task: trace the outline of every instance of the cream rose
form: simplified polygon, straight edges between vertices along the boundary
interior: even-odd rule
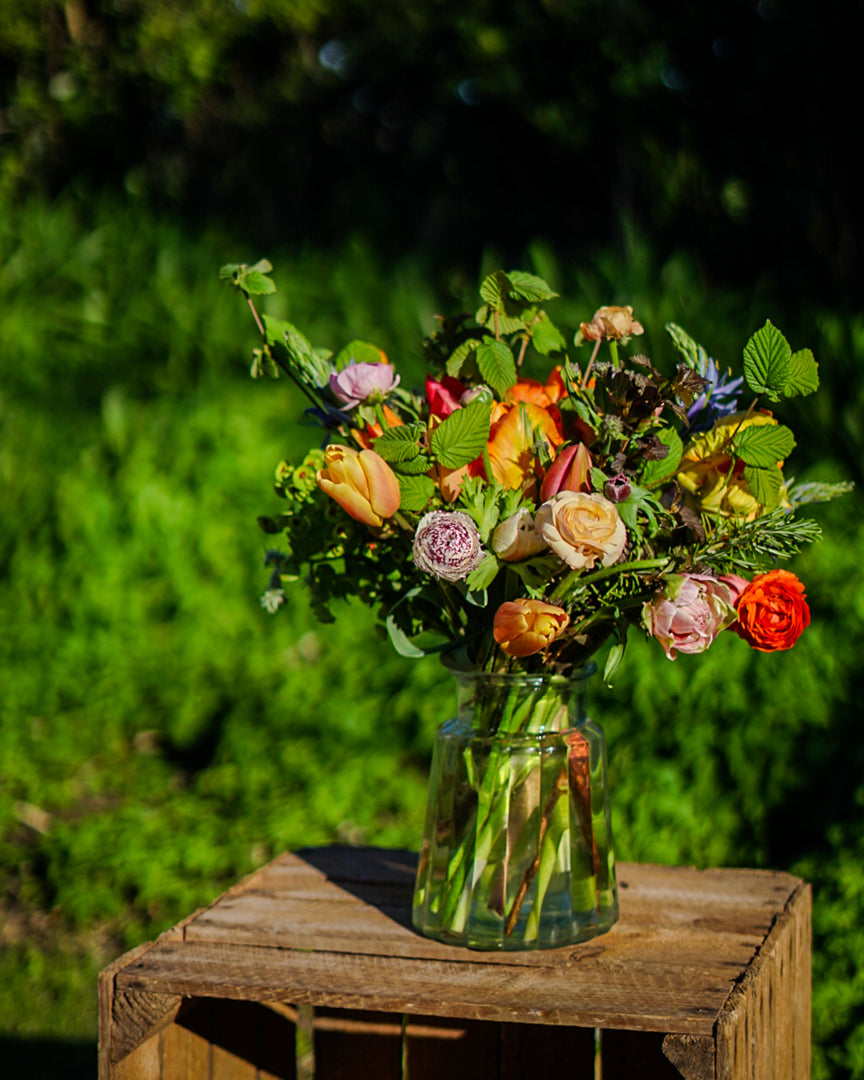
[[[626,543],[626,530],[615,505],[598,493],[562,491],[539,507],[535,520],[536,529],[554,553],[573,569],[592,569],[598,561],[605,567],[619,560]]]

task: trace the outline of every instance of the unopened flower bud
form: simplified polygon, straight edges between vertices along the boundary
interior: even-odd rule
[[[604,495],[610,502],[615,503],[623,502],[629,498],[632,491],[631,482],[625,474],[621,473],[604,482]]]

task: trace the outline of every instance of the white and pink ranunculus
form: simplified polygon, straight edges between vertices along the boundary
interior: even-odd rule
[[[462,511],[436,511],[426,513],[417,526],[413,546],[414,563],[421,571],[447,581],[454,582],[464,580],[482,561],[484,554],[478,529],[472,518]]]
[[[349,409],[367,401],[381,400],[400,382],[400,377],[396,375],[393,366],[388,363],[374,363],[363,362],[350,364],[339,372],[334,372],[330,377],[329,383],[331,391],[343,407]]]
[[[723,579],[701,574],[670,575],[661,591],[643,606],[642,621],[648,633],[658,641],[669,659],[674,660],[678,653],[695,654],[703,652],[712,644],[718,633],[732,624],[736,617],[735,607],[736,589]]]

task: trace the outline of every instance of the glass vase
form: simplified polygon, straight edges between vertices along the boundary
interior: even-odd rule
[[[426,818],[411,915],[416,929],[430,938],[475,949],[520,950],[561,947],[586,940],[610,929],[618,915],[604,734],[585,714],[585,686],[595,669],[592,665],[567,678],[555,676],[458,673],[457,715],[438,728],[431,767]]]

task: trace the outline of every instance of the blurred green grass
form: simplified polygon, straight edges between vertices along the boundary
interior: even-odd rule
[[[460,270],[430,272],[418,256],[385,265],[358,239],[335,251],[247,252],[218,229],[195,233],[112,200],[33,202],[0,219],[0,1000],[0,1037],[89,1040],[95,1034],[95,974],[114,955],[165,928],[281,849],[335,841],[418,846],[432,736],[451,706],[452,690],[440,666],[402,661],[377,637],[369,613],[350,607],[328,628],[312,621],[300,589],[274,618],[260,609],[267,541],[254,519],[277,506],[268,481],[279,459],[299,455],[320,436],[296,423],[303,406],[285,383],[253,383],[246,372],[255,334],[247,309],[216,277],[221,262],[271,257],[280,289],[272,308],[330,347],[359,336],[380,343],[409,383],[419,378],[419,337],[434,326],[434,312],[471,309],[476,282]],[[795,564],[809,591],[814,623],[792,653],[759,657],[729,635],[703,657],[673,663],[636,641],[613,691],[595,687],[593,712],[609,736],[618,857],[675,863],[773,866],[801,873],[814,883],[816,906],[815,1000],[816,1076],[864,1076],[864,990],[854,957],[864,954],[863,744],[858,727],[864,601],[861,496],[817,510],[829,536]],[[749,332],[768,315],[822,360],[825,387],[814,410],[796,417],[798,478],[855,479],[864,388],[857,372],[861,323],[834,313],[765,310],[762,296],[706,292],[681,256],[661,263],[633,236],[628,251],[565,266],[546,245],[526,251],[524,266],[549,278],[568,298],[555,311],[572,328],[601,302],[632,302],[646,326],[645,351],[659,361],[672,359],[661,328],[667,318],[682,323],[720,358],[732,361]],[[497,263],[488,251],[476,279]]]

